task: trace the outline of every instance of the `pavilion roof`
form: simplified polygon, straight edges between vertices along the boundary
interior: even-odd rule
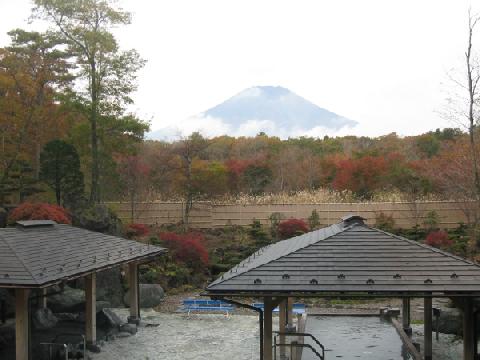
[[[320,295],[353,293],[370,295],[405,294],[409,295],[430,293],[440,295],[470,294],[478,296],[480,292],[480,267],[474,263],[435,248],[367,226],[359,216],[345,217],[340,223],[267,246],[243,261],[208,286],[206,290],[209,295],[242,295],[251,296],[272,294],[307,295],[311,294]]]
[[[82,229],[68,225],[58,224],[52,221],[25,221],[17,223],[16,227],[0,228],[0,287],[25,287],[29,288],[44,287],[62,281],[82,276],[121,264],[133,261],[143,261],[156,256],[166,251],[164,248],[148,245],[114,236],[107,235]]]

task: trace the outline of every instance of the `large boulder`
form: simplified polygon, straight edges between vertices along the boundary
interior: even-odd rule
[[[449,334],[462,335],[463,331],[463,314],[459,309],[455,308],[447,308],[442,307],[440,313],[438,325],[438,330],[442,333]],[[434,317],[433,326],[436,331],[436,322]]]
[[[150,308],[154,307],[158,305],[163,301],[165,294],[163,289],[160,285],[156,284],[139,284],[140,300],[140,308]],[[124,298],[125,303],[128,307],[130,304],[129,298],[130,294],[130,289],[126,294]]]
[[[96,281],[97,285],[97,299],[99,300],[108,301],[111,305],[111,307],[123,307],[124,305],[123,300],[125,292],[122,283],[122,278],[120,268],[116,267],[111,269],[105,270],[97,273],[97,277]]]
[[[10,325],[12,326],[1,326],[0,329],[0,349],[11,347],[11,345],[15,343],[15,329],[14,325]]]
[[[48,307],[55,313],[62,313],[75,312],[82,311],[85,306],[85,294],[84,290],[79,289],[75,289],[68,286],[65,286],[62,292],[58,294],[51,295],[48,299]]]
[[[126,323],[125,322],[124,320],[123,320],[109,308],[105,308],[98,312],[97,311],[96,320],[97,326],[104,329],[119,328]]]
[[[121,235],[121,221],[105,204],[96,204],[92,206],[88,206],[84,204],[84,206],[80,206],[75,210],[73,211],[72,218],[73,216],[72,222],[74,226],[76,226],[93,231],[105,233],[112,235]]]
[[[15,314],[15,299],[14,294],[12,290],[0,288],[0,308],[2,305],[6,307],[5,308],[4,310],[7,317],[12,316]]]
[[[34,329],[43,330],[49,329],[53,327],[57,324],[58,320],[49,308],[41,308],[34,311],[32,317]]]

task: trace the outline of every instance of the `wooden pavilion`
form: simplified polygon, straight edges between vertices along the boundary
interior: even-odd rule
[[[142,244],[137,242],[86,230],[67,225],[62,225],[52,221],[18,221],[15,227],[0,228],[0,288],[11,288],[15,290],[16,332],[16,360],[29,360],[29,327],[30,295],[33,289],[43,289],[43,297],[47,296],[46,288],[66,281],[85,277],[86,309],[86,326],[85,331],[87,343],[96,344],[96,273],[125,263],[129,265],[130,298],[130,322],[139,323],[138,265],[154,258],[165,252],[163,248]]]
[[[473,299],[480,296],[480,266],[446,252],[367,226],[361,217],[352,215],[344,218],[340,223],[315,231],[270,245],[260,250],[224,274],[206,288],[206,294],[213,298],[237,302],[234,298],[264,298],[264,312],[262,316],[260,358],[264,360],[272,360],[272,311],[276,306],[280,306],[280,333],[284,333],[287,324],[292,318],[290,305],[293,297],[334,297],[338,298],[367,297],[397,297],[403,299],[403,326],[407,331],[410,326],[410,298],[424,298],[424,355],[426,360],[432,360],[432,298],[439,297],[457,298],[463,306],[464,360],[473,360],[477,358],[474,303]]]

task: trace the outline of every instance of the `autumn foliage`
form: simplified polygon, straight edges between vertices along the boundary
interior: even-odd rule
[[[437,230],[429,233],[426,238],[425,243],[425,244],[438,248],[446,248],[450,247],[453,243],[453,242],[448,236],[447,232],[446,232],[442,230]]]
[[[171,232],[163,232],[158,235],[164,246],[169,249],[175,261],[183,263],[194,269],[200,270],[204,269],[208,266],[209,260],[208,253],[203,243],[204,239],[203,235],[199,233],[194,233],[178,234]]]
[[[382,179],[385,175],[387,168],[387,163],[384,157],[365,156],[357,159],[345,159],[341,160],[336,163],[336,172],[331,186],[336,190],[349,190],[357,194],[361,197],[367,198],[371,196],[372,192],[380,187]]]
[[[285,239],[300,235],[309,231],[307,223],[304,220],[291,218],[287,220],[281,221],[278,226],[278,232],[281,238]]]
[[[66,209],[60,206],[51,204],[43,203],[23,203],[13,210],[10,214],[8,219],[10,223],[14,223],[21,220],[52,220],[62,224],[71,224],[71,219],[70,215]]]
[[[126,236],[129,238],[141,237],[149,235],[150,231],[149,227],[144,224],[132,223],[128,225],[127,224],[125,231]]]

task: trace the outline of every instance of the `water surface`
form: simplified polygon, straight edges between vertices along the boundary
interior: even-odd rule
[[[412,358],[405,349],[401,340],[393,325],[389,322],[378,317],[359,317],[337,316],[317,316],[311,315],[307,317],[306,332],[312,334],[324,345],[326,350],[325,357],[329,360],[337,359],[352,360],[362,359],[375,360],[411,360]],[[309,349],[305,349],[302,360],[310,360],[317,359]],[[313,345],[312,341],[304,341]]]

